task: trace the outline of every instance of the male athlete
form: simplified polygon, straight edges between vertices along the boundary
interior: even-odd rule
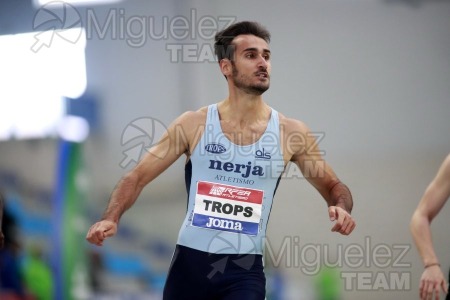
[[[159,144],[153,147],[132,171],[122,178],[114,191],[102,220],[91,227],[87,235],[88,242],[101,246],[105,239],[115,234],[121,215],[133,205],[143,188],[165,170],[182,155],[186,155],[185,175],[189,199],[186,216],[181,228],[164,290],[164,300],[209,300],[213,299],[236,300],[261,300],[265,298],[265,280],[262,258],[266,228],[276,188],[286,165],[290,162],[295,163],[304,174],[309,174],[307,168],[313,165],[316,171],[314,176],[305,176],[327,202],[329,219],[336,222],[331,230],[348,236],[353,230],[356,224],[350,214],[353,204],[350,191],[338,178],[328,164],[322,159],[316,141],[306,125],[299,121],[286,117],[267,105],[261,95],[269,88],[271,69],[270,33],[256,22],[238,22],[215,35],[215,50],[221,71],[228,84],[229,96],[224,100],[194,112],[185,112],[171,124]],[[183,138],[179,137],[181,131]]]
[[[447,282],[441,270],[441,267],[433,246],[430,226],[432,221],[442,208],[450,196],[450,153],[443,162],[438,171],[435,177],[428,186],[411,219],[410,228],[418,250],[424,265],[424,270],[421,277],[419,289],[420,299],[433,299],[433,295],[436,300],[440,299],[441,290],[448,295],[446,299],[450,299]]]

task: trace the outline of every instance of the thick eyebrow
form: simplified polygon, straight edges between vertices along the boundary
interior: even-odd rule
[[[249,47],[251,48],[247,48],[242,51],[243,52],[255,51],[258,52],[258,49],[254,47]],[[265,53],[269,53],[270,55],[271,51],[268,49],[263,49],[264,54]]]

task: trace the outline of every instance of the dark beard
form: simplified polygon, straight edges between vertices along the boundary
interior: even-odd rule
[[[263,94],[264,92],[268,90],[269,86],[270,85],[257,84],[259,85],[248,85],[244,82],[238,79],[239,72],[236,67],[233,61],[232,63],[232,78],[234,82],[235,86],[241,89],[247,93],[253,95],[259,96]]]

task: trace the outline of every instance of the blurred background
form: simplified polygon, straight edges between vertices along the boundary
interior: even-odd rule
[[[272,84],[263,99],[286,116],[303,120],[318,137],[325,158],[352,191],[357,227],[351,236],[332,234],[325,203],[294,167],[290,167],[277,192],[268,229],[266,256],[269,299],[418,299],[418,284],[423,267],[408,229],[410,218],[425,189],[450,149],[450,0],[388,0],[228,1],[154,1],[136,0],[55,2],[27,0],[1,0],[0,8],[0,188],[5,198],[4,230],[7,240],[0,257],[0,299],[159,299],[186,206],[183,157],[143,191],[137,202],[122,218],[118,235],[99,247],[89,245],[84,238],[90,225],[100,218],[117,181],[135,165],[147,148],[153,144],[173,119],[186,110],[194,110],[227,97],[227,87],[215,61],[212,45],[214,33],[235,21],[253,20],[264,24],[272,34]],[[432,223],[434,244],[445,275],[450,269],[449,204]]]

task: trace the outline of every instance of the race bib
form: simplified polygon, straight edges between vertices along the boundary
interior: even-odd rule
[[[208,182],[199,181],[197,184],[197,192],[195,198],[195,203],[194,212],[191,225],[209,229],[239,233],[251,235],[257,235],[259,231],[259,224],[261,219],[262,203],[264,196],[264,192],[260,190],[232,186]]]

